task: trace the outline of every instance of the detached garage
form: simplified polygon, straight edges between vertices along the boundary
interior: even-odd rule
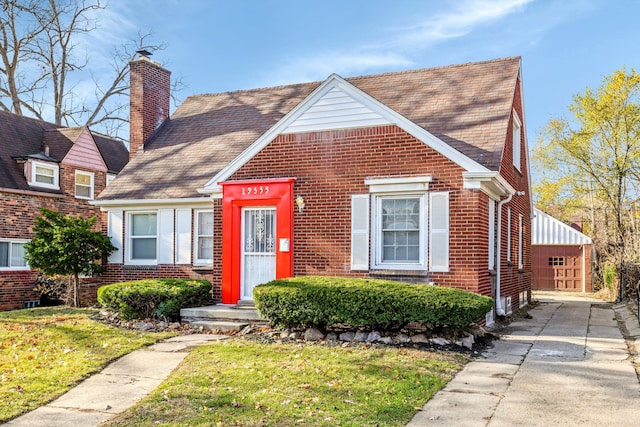
[[[537,290],[549,290],[583,292],[592,292],[592,242],[591,238],[570,226],[537,209],[534,209],[534,218],[532,222],[532,243],[531,247],[533,280],[532,289]]]

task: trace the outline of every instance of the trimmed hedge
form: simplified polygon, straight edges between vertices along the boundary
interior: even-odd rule
[[[181,308],[213,304],[211,293],[212,286],[208,280],[182,279],[146,279],[141,280],[111,284],[100,287],[97,292],[97,299],[102,306],[118,312],[126,319],[162,318],[169,319],[179,319]]]
[[[316,326],[324,328],[339,324],[386,329],[393,326],[402,325],[412,322],[419,322],[433,329],[443,329],[464,330],[483,318],[493,305],[491,298],[462,290],[437,286],[404,283],[385,280],[311,276],[303,276],[273,281],[255,287],[253,293],[255,304],[261,316],[269,320],[273,325],[287,328]]]

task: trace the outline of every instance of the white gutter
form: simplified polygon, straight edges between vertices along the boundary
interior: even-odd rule
[[[501,283],[501,242],[502,238],[501,221],[502,216],[501,211],[503,205],[511,201],[514,193],[512,193],[510,192],[507,197],[499,202],[497,211],[498,219],[497,230],[498,228],[497,245],[496,276],[496,314],[499,316],[505,316],[505,310],[502,306],[500,293]],[[514,194],[521,195],[524,195],[524,191],[518,191]]]

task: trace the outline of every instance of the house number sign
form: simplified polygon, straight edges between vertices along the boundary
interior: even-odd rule
[[[243,187],[241,188],[241,192],[242,196],[259,195],[268,195],[270,190],[268,185],[265,186],[249,186]]]

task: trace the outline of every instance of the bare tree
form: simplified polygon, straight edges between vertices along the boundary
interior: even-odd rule
[[[128,98],[129,92],[128,63],[135,58],[136,51],[143,49],[151,52],[164,49],[163,45],[150,43],[151,33],[139,33],[136,38],[118,47],[113,47],[112,78],[100,80],[91,74],[95,87],[93,99],[85,99],[77,91],[78,79],[71,78],[91,71],[89,53],[83,50],[79,44],[79,38],[97,29],[96,17],[106,6],[99,0],[0,0],[0,109],[22,115],[29,115],[61,125],[70,126],[88,125],[94,129],[111,136],[126,139],[128,126]],[[182,84],[174,82],[174,88]]]

